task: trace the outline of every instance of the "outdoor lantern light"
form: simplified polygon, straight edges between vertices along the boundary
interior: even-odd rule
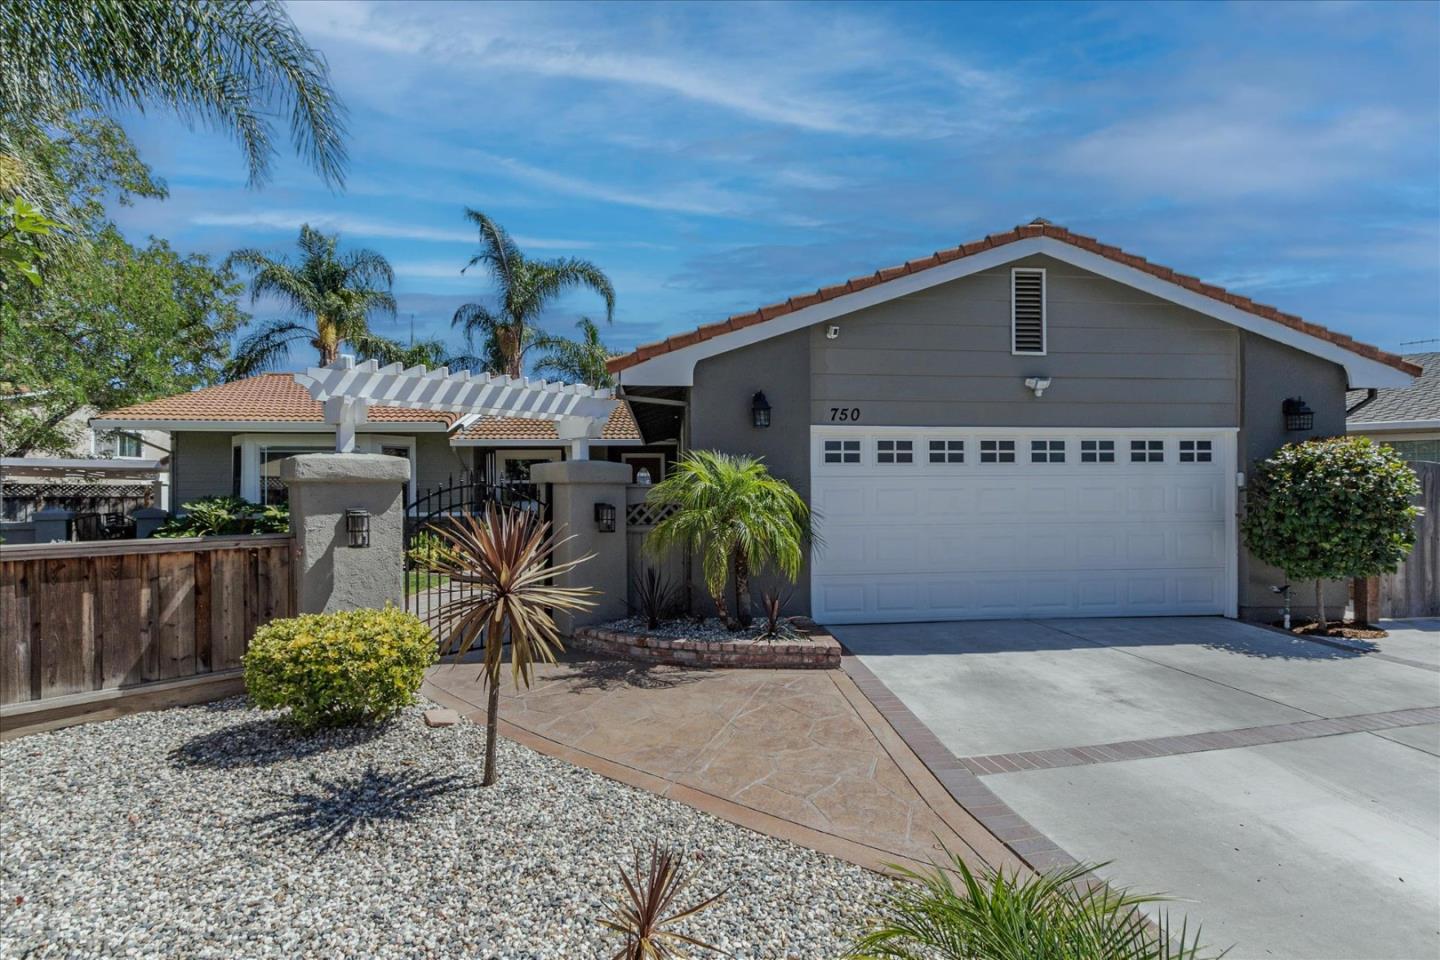
[[[752,399],[752,411],[753,425],[757,428],[769,428],[771,421],[771,407],[763,392],[756,391]]]
[[[346,509],[345,519],[348,538],[348,545],[353,548],[370,546],[370,515],[367,510],[360,508]]]
[[[1314,419],[1314,411],[1299,397],[1285,399],[1282,406],[1285,427],[1286,431],[1304,431],[1313,429]]]
[[[597,502],[594,506],[594,513],[597,529],[601,532],[614,532],[616,528],[617,508],[611,503]]]

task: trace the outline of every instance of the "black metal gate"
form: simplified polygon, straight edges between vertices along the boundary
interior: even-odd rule
[[[535,512],[545,521],[550,521],[548,491],[543,485],[511,481],[487,482],[477,474],[467,472],[448,478],[445,483],[423,491],[407,506],[404,571],[406,609],[419,617],[439,640],[443,609],[448,602],[464,597],[475,589],[473,584],[453,581],[429,569],[428,559],[440,542],[434,531],[466,514],[482,516],[488,504]]]

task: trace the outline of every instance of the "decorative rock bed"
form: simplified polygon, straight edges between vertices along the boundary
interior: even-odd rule
[[[733,633],[713,620],[698,624],[687,621],[673,621],[662,624],[658,630],[649,630],[643,620],[632,618],[577,630],[567,644],[571,648],[645,661],[685,666],[785,669],[803,668],[837,669],[841,661],[841,646],[837,640],[807,618],[789,621],[794,628],[790,635],[775,639]]]

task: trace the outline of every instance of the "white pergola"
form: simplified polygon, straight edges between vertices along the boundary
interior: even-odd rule
[[[431,370],[422,365],[406,368],[397,363],[383,366],[372,360],[357,363],[353,356],[343,355],[333,363],[294,374],[296,382],[323,404],[325,419],[336,426],[336,452],[354,452],[356,427],[367,421],[368,407],[376,405],[502,417],[517,417],[555,422],[559,438],[569,442],[572,459],[589,459],[589,441],[600,438],[605,425],[618,402],[610,391],[579,384],[556,383],[484,373],[450,372],[445,366]]]

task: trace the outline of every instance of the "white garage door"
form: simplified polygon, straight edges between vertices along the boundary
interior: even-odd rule
[[[1040,430],[812,427],[812,499],[821,539],[811,568],[814,615],[822,624],[1025,617],[1235,614],[1234,430]]]

